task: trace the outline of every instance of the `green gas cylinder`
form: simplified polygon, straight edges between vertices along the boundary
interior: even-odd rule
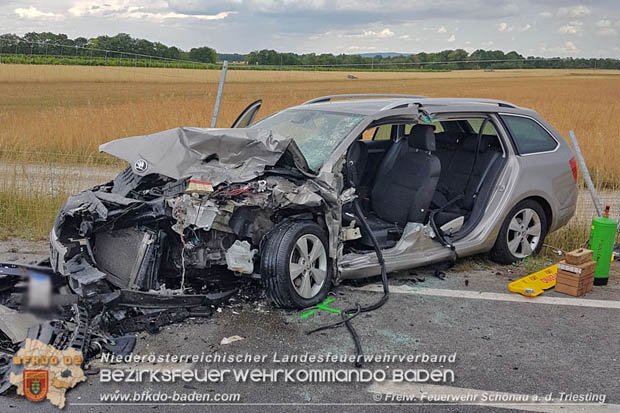
[[[607,206],[603,217],[595,217],[592,222],[590,237],[589,241],[590,249],[593,250],[593,259],[597,262],[594,279],[594,285],[607,285],[608,281],[610,264],[614,246],[618,223],[608,217],[609,213],[609,206]]]

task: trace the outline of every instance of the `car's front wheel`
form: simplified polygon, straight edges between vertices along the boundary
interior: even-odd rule
[[[316,223],[309,221],[292,221],[280,225],[271,232],[263,244],[261,255],[261,271],[262,281],[267,294],[276,306],[283,308],[303,308],[316,305],[326,297],[331,285],[332,277],[329,263],[326,232]]]
[[[541,249],[547,233],[547,224],[546,216],[543,209],[538,202],[531,200],[524,200],[519,203],[510,211],[503,224],[495,244],[490,255],[493,260],[501,264],[510,264],[532,255],[537,254]]]

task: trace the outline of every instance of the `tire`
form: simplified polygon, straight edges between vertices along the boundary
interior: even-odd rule
[[[548,229],[546,216],[543,209],[539,203],[529,198],[518,203],[509,213],[503,223],[495,243],[490,253],[490,258],[494,261],[501,264],[511,264],[521,260],[529,256],[538,254],[542,248]]]
[[[261,253],[261,279],[267,295],[278,308],[300,309],[316,305],[323,301],[331,288],[332,277],[328,252],[327,234],[319,225],[310,221],[292,221],[283,223],[272,230],[266,237]]]

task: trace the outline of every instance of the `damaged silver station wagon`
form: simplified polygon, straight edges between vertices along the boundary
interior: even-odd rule
[[[70,197],[59,212],[51,232],[51,263],[54,270],[67,277],[72,291],[85,298],[117,288],[165,295],[205,293],[210,278],[222,275],[260,278],[268,296],[278,307],[299,308],[315,305],[325,298],[331,286],[344,279],[374,276],[381,274],[380,255],[388,272],[425,265],[451,263],[459,257],[488,252],[499,263],[510,263],[540,251],[546,235],[566,224],[575,211],[577,195],[576,166],[571,150],[558,133],[535,112],[503,101],[460,98],[430,98],[406,95],[340,95],[321,97],[253,122],[261,102],[252,103],[230,129],[179,128],[144,136],[124,138],[101,145],[100,150],[128,162],[130,166],[111,181]]]

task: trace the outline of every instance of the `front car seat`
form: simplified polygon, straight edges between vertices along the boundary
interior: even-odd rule
[[[407,139],[408,146],[405,150],[401,149],[392,163],[384,168],[380,168],[371,192],[371,202],[372,212],[368,217],[368,222],[379,243],[381,248],[388,248],[394,245],[402,233],[403,229],[407,222],[414,222],[425,223],[428,217],[428,210],[435,191],[441,170],[440,160],[431,152],[435,150],[434,126],[430,125],[418,124],[412,128],[410,133],[403,139]],[[362,235],[362,243],[371,246],[370,237]]]

